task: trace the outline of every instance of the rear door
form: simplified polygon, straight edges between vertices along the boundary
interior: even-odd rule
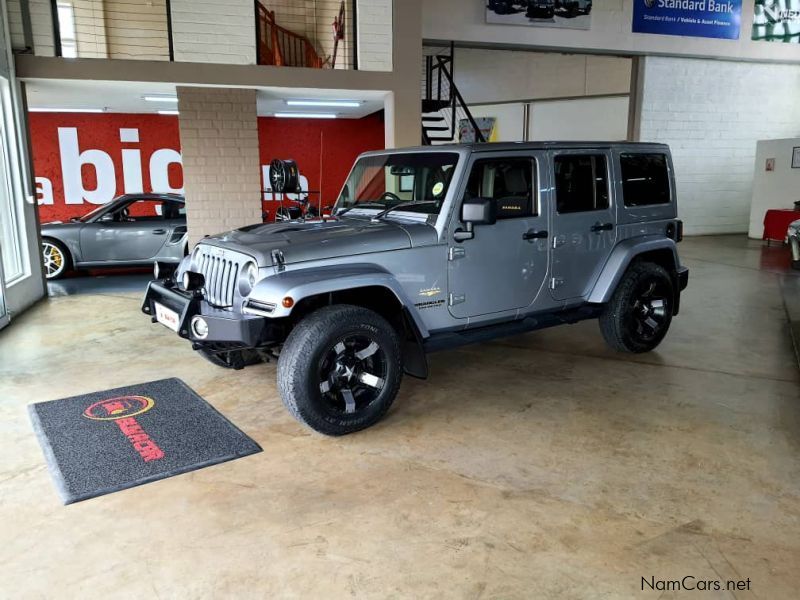
[[[590,292],[615,243],[617,236],[613,188],[611,152],[607,150],[564,150],[552,152],[553,180],[554,184],[552,210],[553,233],[552,242],[552,274],[549,284],[552,297],[558,301],[582,298]]]

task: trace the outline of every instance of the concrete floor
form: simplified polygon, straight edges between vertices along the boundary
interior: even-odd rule
[[[300,427],[285,411],[276,393],[273,363],[233,372],[212,367],[166,330],[148,323],[134,295],[68,296],[41,303],[0,335],[0,593],[4,597],[207,597],[526,598],[735,597],[724,592],[678,594],[642,591],[642,578],[751,579],[751,592],[737,592],[735,598],[797,598],[800,581],[800,409],[798,375],[778,286],[784,271],[780,251],[736,236],[686,239],[680,250],[692,273],[681,314],[658,352],[632,358],[607,351],[593,321],[432,356],[431,380],[406,379],[389,417],[373,429],[342,439],[323,438]],[[66,507],[60,504],[24,409],[28,403],[170,376],[182,378],[263,446],[264,453]]]

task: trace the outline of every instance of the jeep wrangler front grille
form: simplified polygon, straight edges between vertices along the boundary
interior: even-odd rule
[[[228,252],[221,252],[215,248],[213,250],[205,249],[201,246],[195,258],[196,269],[205,277],[205,298],[212,305],[223,308],[227,308],[233,305],[236,287],[242,266],[251,259]]]

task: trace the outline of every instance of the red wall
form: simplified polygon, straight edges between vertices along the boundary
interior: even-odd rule
[[[181,151],[177,116],[123,114],[31,113],[30,118],[32,152],[41,221],[65,220],[85,214],[94,208],[98,201],[124,193],[126,176],[130,186],[136,187],[139,180],[144,191],[174,191],[184,186],[180,163],[170,161],[174,155],[162,150]],[[356,156],[363,151],[384,148],[384,128],[381,114],[357,120],[280,119],[265,117],[258,118],[260,162],[266,166],[273,158],[292,159],[298,163],[301,175],[307,178],[309,191],[322,191],[323,206],[334,202]],[[138,141],[121,141],[121,129],[138,130]],[[64,178],[64,164],[71,165],[65,174],[71,178],[71,203],[67,202]],[[166,181],[169,189],[153,189],[151,166],[156,177]],[[263,206],[274,219],[277,202],[264,202]],[[69,149],[70,137],[77,132],[77,149]],[[78,157],[81,152],[84,160],[77,180]],[[318,202],[319,194],[310,194],[312,201]],[[98,169],[99,164],[101,185],[98,194]],[[127,138],[135,137],[136,133],[128,131]],[[127,160],[123,162],[123,150],[127,150]],[[59,141],[59,128],[63,139]]]

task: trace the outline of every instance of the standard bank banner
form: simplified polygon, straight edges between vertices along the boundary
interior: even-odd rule
[[[632,32],[671,35],[731,39],[739,39],[741,19],[741,0],[634,0],[633,25]]]

